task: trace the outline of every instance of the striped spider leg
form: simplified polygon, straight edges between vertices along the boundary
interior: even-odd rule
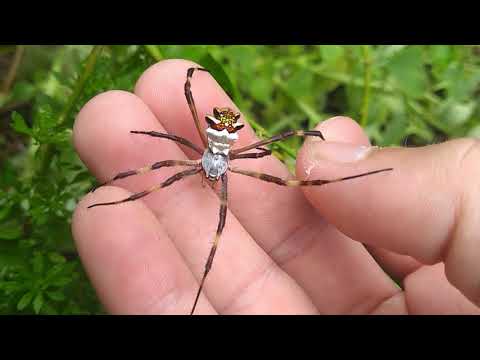
[[[160,161],[148,166],[133,170],[128,170],[117,174],[112,178],[106,181],[95,186],[91,191],[92,193],[98,188],[102,186],[110,184],[116,180],[128,177],[130,176],[143,174],[151,171],[159,169],[163,167],[182,166],[188,166],[201,167],[200,160],[163,160],[165,161]],[[188,140],[184,138],[177,136],[159,132],[153,131],[129,131],[132,133],[137,134],[141,134],[150,136],[163,138],[177,142],[186,146],[190,148],[202,156],[203,151],[197,146],[192,143]]]
[[[228,180],[227,173],[224,173],[221,177],[221,183],[222,181],[220,196],[220,200],[219,221],[217,227],[216,233],[214,239],[207,261],[205,265],[204,271],[190,314],[191,316],[194,313],[198,300],[203,288],[205,280],[212,266],[213,261],[217,248],[218,244],[224,228],[226,219],[228,204],[227,205],[228,197],[228,193],[227,186]]]
[[[207,138],[204,132],[202,131],[197,111],[191,90],[191,79],[195,70],[209,72],[207,69],[196,67],[192,67],[187,70],[187,77],[186,81],[184,85],[184,93],[194,121],[198,133],[205,148],[208,146],[207,142]]]
[[[345,181],[382,172],[394,170],[391,168],[386,168],[334,179],[326,180],[327,179],[306,180],[288,179],[284,179],[267,174],[253,171],[245,170],[235,167],[229,166],[228,170],[231,172],[259,179],[268,182],[274,183],[281,186],[288,186],[292,187],[301,186],[318,186],[330,183]],[[320,131],[308,130],[310,131],[298,130],[291,130],[268,139],[262,140],[238,149],[232,150],[230,154],[230,160],[246,158],[259,158],[265,156],[270,155],[272,151],[260,147],[266,145],[294,136],[311,136],[320,137],[323,141],[325,139]],[[250,153],[244,153],[244,152],[252,149],[257,149],[262,150],[262,152]]]
[[[387,168],[354,175],[350,176],[327,180],[323,179],[309,180],[284,179],[267,174],[253,171],[245,170],[230,166],[229,171],[233,173],[237,173],[243,175],[259,179],[268,182],[274,183],[281,186],[297,187],[298,186],[318,186],[353,179],[378,173],[393,170],[393,168]]]
[[[196,164],[192,169],[185,170],[181,172],[177,173],[161,183],[153,186],[147,190],[135,193],[128,197],[120,200],[110,202],[100,203],[96,203],[87,207],[91,208],[99,206],[114,205],[120,204],[126,202],[133,201],[144,197],[155,191],[159,190],[170,185],[179,180],[186,178],[186,177],[200,173],[202,170],[200,164]]]

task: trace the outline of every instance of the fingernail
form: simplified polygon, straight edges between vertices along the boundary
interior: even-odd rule
[[[325,160],[335,162],[345,163],[349,163],[359,161],[367,157],[376,147],[372,146],[350,144],[337,142],[324,142],[314,146],[312,146],[312,150],[310,153],[312,160]]]

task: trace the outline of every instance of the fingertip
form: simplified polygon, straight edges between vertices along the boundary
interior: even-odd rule
[[[370,146],[370,142],[367,135],[358,123],[349,117],[341,116],[337,116],[326,120],[318,124],[315,129],[321,131],[326,141],[311,137],[308,137],[299,151],[297,157],[297,175],[304,179],[309,179],[311,172],[315,167],[322,168],[334,165],[333,163],[348,163],[357,161],[369,154],[374,148]]]
[[[146,70],[144,71],[135,84],[134,93],[141,97],[149,97],[152,89],[155,90],[156,88],[154,81],[157,79],[162,79],[162,83],[168,83],[167,87],[172,86],[170,85],[178,86],[178,79],[186,80],[186,72],[189,67],[200,67],[200,65],[192,61],[183,59],[167,59],[158,62],[152,65]],[[183,82],[180,83],[183,87]]]
[[[77,153],[81,159],[96,176],[103,173],[98,154],[101,150],[108,153],[109,162],[117,161],[119,159],[126,158],[126,151],[125,140],[129,138],[130,132],[135,123],[147,122],[155,123],[156,120],[142,100],[130,92],[118,90],[111,90],[95,96],[84,105],[76,117],[73,128],[73,143]]]
[[[325,138],[325,141],[330,142],[338,142],[363,145],[369,145],[370,143],[368,136],[359,124],[354,120],[349,117],[343,116],[335,116],[324,121],[318,124],[315,129],[321,131]]]
[[[132,102],[138,102],[139,100],[135,95],[129,92],[121,90],[110,90],[99,94],[90,99],[80,110],[75,119],[73,126],[73,141],[77,152],[81,152],[88,143],[89,139],[98,132],[99,127],[99,123],[103,121],[106,117],[99,115],[105,113],[109,114],[115,111],[125,112],[123,108],[118,106],[120,104],[128,104]]]

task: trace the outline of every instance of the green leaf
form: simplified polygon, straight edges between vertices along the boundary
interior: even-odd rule
[[[22,225],[16,220],[10,220],[7,222],[1,223],[0,226],[0,239],[9,240],[17,239],[18,238],[22,235],[23,231]]]
[[[392,121],[388,123],[384,132],[383,137],[382,146],[400,145],[401,141],[405,135],[405,131],[408,125],[408,122],[405,116],[401,115],[396,115]]]
[[[48,303],[44,303],[43,307],[42,308],[42,313],[48,315],[58,315],[59,313],[53,306]],[[70,315],[72,314],[70,313],[66,313]]]
[[[410,97],[417,98],[422,96],[425,92],[427,88],[427,77],[422,58],[422,48],[418,46],[407,46],[394,54],[387,65],[387,69],[388,69],[395,87]]]
[[[207,52],[198,62],[200,65],[209,70],[212,75],[228,95],[235,101],[237,98],[237,94],[236,89],[231,80],[220,63]]]
[[[286,84],[286,88],[288,89],[290,96],[297,98],[304,99],[309,98],[312,94],[312,90],[314,82],[314,79],[311,73],[308,69],[300,69],[299,71],[295,71],[292,75],[288,80]]]
[[[23,81],[19,81],[17,82],[16,82],[12,90],[12,97],[16,100],[14,101],[21,102],[30,101],[35,94],[36,90],[35,86],[33,84]]]
[[[17,309],[21,311],[25,309],[31,302],[33,298],[33,292],[28,292],[24,294],[20,300],[17,305]]]
[[[59,287],[62,287],[72,282],[73,279],[71,278],[66,277],[62,277],[52,282],[51,285]]]
[[[429,56],[433,70],[433,74],[440,80],[442,79],[444,71],[448,66],[452,58],[452,54],[451,47],[447,45],[433,45],[429,47]]]
[[[11,125],[13,129],[19,133],[20,133],[32,136],[32,129],[28,127],[28,126],[25,120],[22,115],[15,111],[11,113],[11,117],[12,121]]]
[[[185,59],[190,60],[199,64],[201,59],[206,55],[207,51],[207,47],[204,45],[178,45],[174,46],[168,45],[156,45],[156,46],[164,57],[168,59],[168,58]]]
[[[258,78],[256,81],[252,82],[250,90],[251,90],[251,95],[257,100],[263,103],[264,103],[268,102],[271,96],[272,89],[272,85],[271,80],[270,80],[263,78]]]
[[[43,293],[38,293],[33,302],[33,307],[36,314],[40,314],[39,313],[44,303]]]
[[[65,296],[63,292],[59,291],[49,291],[46,293],[48,297],[54,301],[61,301],[65,300]]]
[[[465,103],[451,102],[447,102],[443,104],[440,108],[441,116],[442,120],[449,124],[453,126],[458,126],[462,125],[468,121],[473,114],[476,106],[477,105],[476,101],[470,101]]]
[[[6,203],[8,204],[1,203],[1,199],[0,202],[0,221],[6,218],[10,213],[12,206],[12,204],[10,203]],[[0,237],[1,235],[1,230],[0,232]],[[2,195],[0,192],[0,196]]]
[[[66,261],[65,257],[64,257],[58,253],[53,252],[48,254],[49,260],[54,263],[61,264],[65,263]]]
[[[319,47],[321,56],[324,62],[328,63],[329,64],[336,64],[344,55],[344,48],[343,46],[335,45],[322,45]]]
[[[43,272],[44,266],[44,256],[42,253],[36,252],[33,257],[32,263],[33,267],[33,272],[39,274]]]
[[[54,111],[52,107],[48,102],[42,106],[38,108],[37,113],[35,119],[35,126],[41,131],[47,131],[51,129],[56,126],[58,121],[59,117]]]

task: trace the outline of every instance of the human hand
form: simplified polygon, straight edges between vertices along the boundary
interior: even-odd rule
[[[476,184],[480,168],[474,160],[480,149],[472,140],[459,140],[417,149],[391,148],[368,150],[366,158],[346,163],[360,153],[355,145],[368,145],[368,138],[353,120],[337,116],[318,125],[328,142],[307,139],[297,157],[298,178],[329,179],[393,166],[394,171],[319,187],[287,188],[229,172],[229,212],[217,253],[196,310],[195,314],[254,314],[479,313],[480,288],[476,233],[480,224],[476,218],[479,210],[474,201],[480,189]],[[75,209],[72,227],[78,250],[91,280],[107,310],[112,313],[156,314],[189,314],[218,222],[219,199],[208,186],[203,186],[199,176],[188,178],[138,200],[119,205],[86,209],[94,203],[118,200],[157,184],[180,170],[175,168],[164,168],[145,174],[126,178],[87,195]],[[80,112],[74,125],[74,142],[80,157],[100,182],[119,172],[152,164],[160,160],[198,158],[195,153],[170,141],[130,134],[130,130],[153,130],[182,136],[201,146],[183,91],[186,70],[193,63],[169,59],[153,66],[140,77],[133,94],[121,91],[110,91],[93,98]],[[201,72],[194,74],[192,89],[201,122],[214,106],[236,108],[211,75]],[[271,156],[258,159],[235,160],[235,166],[283,177],[290,173],[279,160]],[[235,147],[247,145],[258,140],[247,123]],[[381,268],[403,283],[403,290],[397,287]]]

